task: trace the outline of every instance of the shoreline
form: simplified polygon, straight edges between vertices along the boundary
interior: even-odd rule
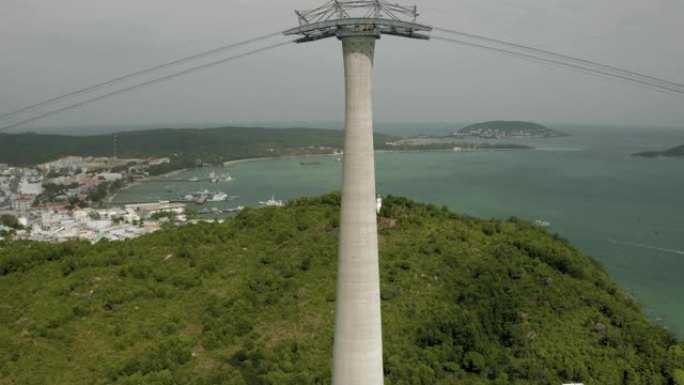
[[[479,148],[455,150],[453,149],[442,149],[390,150],[375,150],[374,154],[430,153],[438,152],[453,153],[468,153],[486,151],[509,151],[534,150],[537,148],[532,147],[528,148]],[[328,157],[336,156],[340,157],[344,157],[344,153],[322,153],[320,154],[286,155],[280,156],[259,157],[238,159],[226,161],[219,165],[210,167],[218,168],[225,167],[230,167],[239,164],[258,161],[298,158],[315,157],[323,156]],[[171,171],[165,174],[158,175],[153,177],[146,177],[126,185],[112,194],[110,197],[105,198],[106,204],[111,205],[118,194],[118,193],[152,180],[171,177],[185,171],[200,169],[206,167],[194,167],[190,168],[185,168]]]
[[[116,191],[113,192],[103,199],[103,203],[110,205],[114,202],[113,201],[119,193],[126,190],[144,183],[154,179],[173,176],[181,172],[188,170],[187,168],[183,169],[175,170],[169,172],[165,174],[158,175],[153,177],[148,177],[142,178],[130,183],[125,184],[125,185]]]

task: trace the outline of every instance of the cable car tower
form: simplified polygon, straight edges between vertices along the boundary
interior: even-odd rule
[[[372,109],[372,73],[375,41],[383,34],[426,40],[430,37],[419,32],[432,31],[431,27],[416,23],[417,8],[397,5],[380,0],[352,1],[332,0],[320,7],[309,11],[296,11],[300,26],[284,31],[284,35],[300,35],[296,42],[301,43],[336,37],[342,42],[345,77],[345,134],[340,235],[338,255],[337,289],[333,359],[333,385],[383,385],[383,363],[376,207]]]

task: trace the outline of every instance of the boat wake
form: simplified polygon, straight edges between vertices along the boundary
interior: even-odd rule
[[[680,255],[684,255],[684,251],[675,249],[664,248],[656,246],[638,243],[628,242],[611,239],[605,239],[613,243],[639,247],[664,252]]]

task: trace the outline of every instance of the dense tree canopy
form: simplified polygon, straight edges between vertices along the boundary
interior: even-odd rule
[[[222,127],[202,129],[161,129],[124,132],[116,134],[118,157],[124,158],[171,157],[174,162],[183,162],[185,167],[195,166],[196,159],[213,164],[228,160],[269,156],[300,154],[310,152],[323,153],[318,147],[323,146],[342,148],[344,133],[340,130],[333,130],[298,128],[286,129],[243,127]],[[114,156],[114,135],[72,136],[25,133],[21,134],[8,134],[0,133],[0,163],[8,163],[12,165],[32,165],[56,159],[65,156]],[[380,147],[393,138],[381,134],[375,134],[375,143]],[[180,168],[174,167],[168,171]]]
[[[247,209],[226,223],[187,225],[123,242],[46,244],[29,242],[0,242],[0,384],[330,384],[334,307],[339,195],[332,195],[295,200],[283,208]],[[590,384],[684,384],[684,347],[671,334],[645,320],[637,304],[612,283],[602,267],[560,238],[521,220],[480,220],[401,198],[387,197],[379,217],[385,373],[387,384],[558,384],[569,381]]]
[[[21,228],[21,226],[16,216],[8,214],[3,214],[1,215],[0,216],[0,225],[15,229],[17,229]]]

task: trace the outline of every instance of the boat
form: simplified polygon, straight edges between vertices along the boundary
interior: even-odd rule
[[[220,177],[220,181],[234,181],[235,179],[235,178],[228,174],[221,174]]]
[[[218,181],[218,177],[214,171],[212,171],[207,177],[208,181],[212,183],[217,183]]]
[[[265,201],[260,201],[259,203],[264,206],[283,207],[284,205],[283,201],[281,200],[276,200],[273,194],[272,196],[269,200]]]
[[[200,179],[197,177],[192,177],[187,180],[190,182],[198,182]]]
[[[321,161],[317,160],[314,160],[310,161],[301,161],[300,164],[302,166],[319,166],[322,164]]]
[[[234,178],[228,174],[217,174],[216,172],[212,171],[207,177],[208,181],[212,183],[225,182],[229,181],[233,181],[236,179]]]
[[[204,189],[203,190],[195,191],[190,193],[183,196],[183,200],[186,201],[193,201],[200,204],[206,202],[211,196],[212,198],[214,194],[209,191],[210,190]]]
[[[225,201],[228,199],[228,195],[220,191],[215,193],[209,198],[208,197],[208,201],[212,202],[216,202]]]
[[[548,227],[551,225],[550,222],[538,219],[534,221],[534,223],[535,225],[541,227]]]

